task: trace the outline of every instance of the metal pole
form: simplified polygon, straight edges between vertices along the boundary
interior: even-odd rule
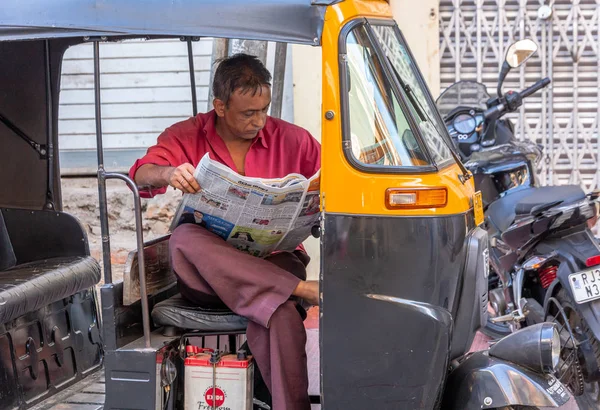
[[[45,64],[45,70],[46,74],[45,78],[46,92],[47,122],[46,126],[47,128],[47,185],[46,202],[45,207],[48,209],[55,209],[54,198],[54,176],[55,172],[54,165],[54,146],[53,141],[54,137],[53,124],[53,101],[52,94],[51,71],[50,45],[48,40],[45,40],[44,44]]]
[[[197,104],[196,85],[195,75],[194,62],[193,47],[191,39],[188,39],[187,42],[188,55],[190,78],[192,99],[193,115],[196,116],[198,112]]]
[[[482,81],[483,62],[482,37],[482,23],[485,19],[482,8],[483,4],[483,0],[477,0],[476,3],[476,53],[477,81],[481,83]]]
[[[582,184],[579,157],[579,104],[579,80],[578,76],[579,72],[579,40],[578,36],[579,32],[579,14],[580,12],[578,0],[573,0],[572,5],[574,15],[573,16],[573,47],[572,51],[573,65],[573,100],[572,123],[573,153],[572,169],[576,172],[571,173],[569,183],[574,184]]]
[[[526,14],[527,0],[521,0],[519,6],[519,32],[520,38],[524,38],[525,34],[525,20]],[[519,117],[520,139],[523,140],[527,137],[526,134],[526,125],[525,104],[522,104],[519,111]],[[525,65],[520,66],[520,75],[519,79],[520,83],[520,89],[525,89]]]
[[[597,108],[595,129],[593,129],[593,133],[598,136],[600,129],[600,104],[596,104]],[[600,82],[600,56],[596,53],[596,66],[597,64],[596,73],[596,80]],[[600,185],[600,167],[596,166],[596,180],[595,184],[590,188],[597,189]],[[600,139],[596,139],[596,148],[596,164],[598,165],[598,161],[600,158]],[[600,101],[600,86],[596,88],[596,101]],[[598,47],[600,47],[600,36],[596,36],[596,42],[597,50],[600,50]],[[597,237],[598,228],[597,225],[594,229]]]
[[[554,67],[553,63],[554,53],[553,28],[553,18],[547,22],[548,38],[547,48],[548,76],[551,78],[552,82],[549,86],[548,91],[548,97],[549,101],[548,108],[549,126],[548,133],[549,135],[548,158],[550,158],[547,181],[549,185],[555,184],[554,177],[554,167],[557,162],[554,157],[555,153],[554,138],[555,140],[554,129],[554,93],[553,88],[554,80]]]
[[[266,64],[268,41],[248,40],[244,40],[236,39],[231,41],[231,45],[230,50],[231,55],[238,53],[244,53],[256,56],[263,64]]]
[[[213,64],[218,60],[227,56],[229,48],[229,39],[224,39],[219,38],[213,40],[213,48],[211,64]],[[214,72],[215,70],[211,68],[208,94],[207,105],[207,110],[212,110],[212,103],[214,96],[212,90],[212,85],[214,77]]]
[[[103,256],[104,278],[105,285],[112,282],[111,258],[107,204],[106,185],[103,152],[101,107],[100,84],[100,65],[99,40],[94,40],[94,76],[95,108],[96,136],[97,147],[98,177],[99,206],[101,229]]]
[[[146,280],[145,265],[144,245],[142,223],[142,213],[140,197],[138,188],[135,182],[127,176],[117,173],[103,173],[104,179],[118,179],[124,181],[133,192],[134,198],[136,235],[138,256],[138,263],[140,287],[140,293],[142,312],[142,321],[144,336],[145,346],[150,349],[151,343],[150,335],[151,337],[149,317],[150,317]]]
[[[504,47],[504,6],[505,8],[504,0],[498,0],[498,50],[499,54],[498,63],[498,71],[502,67],[505,56]]]
[[[282,111],[285,73],[287,50],[287,44],[279,42],[276,45],[274,64],[272,95],[271,116],[278,118],[281,118]]]
[[[455,23],[454,32],[455,30],[455,80],[456,82],[460,81],[461,77],[460,75],[461,61],[460,47],[461,43],[460,39],[461,35],[460,30],[460,16],[461,0],[453,0]]]
[[[541,113],[542,123],[542,135],[541,139],[544,150],[542,158],[543,160],[540,167],[543,171],[544,178],[541,184],[546,185],[548,180],[548,169],[549,165],[547,160],[548,156],[547,150],[549,138],[548,133],[548,127],[549,117],[547,108],[548,106],[548,91],[544,89],[541,95],[542,99]],[[547,63],[548,58],[546,45],[547,43],[547,20],[545,20],[539,24],[541,24],[540,32],[541,34],[541,41],[542,45],[540,49],[542,72],[542,77],[549,77]]]

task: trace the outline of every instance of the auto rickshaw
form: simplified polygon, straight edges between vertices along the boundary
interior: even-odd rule
[[[130,0],[76,1],[4,0],[0,15],[0,178],[3,188],[0,193],[0,409],[48,408],[59,397],[100,371],[105,375],[105,409],[160,409],[181,407],[183,393],[180,363],[192,340],[213,335],[226,336],[228,350],[236,352],[246,321],[229,311],[211,311],[187,304],[179,297],[168,259],[169,236],[143,242],[140,188],[124,174],[107,172],[103,162],[100,60],[103,43],[136,38],[179,38],[187,42],[200,37],[263,40],[310,45],[322,49],[322,116],[321,220],[315,232],[321,247],[320,356],[321,394],[313,400],[328,409],[503,409],[559,407],[570,397],[557,376],[561,343],[556,325],[547,323],[525,329],[496,342],[488,352],[467,353],[476,332],[487,320],[487,234],[479,226],[482,220],[481,197],[473,188],[473,180],[457,158],[443,122],[386,1],[380,0],[182,0],[175,2]],[[85,42],[93,42],[99,195],[102,226],[104,280],[98,301],[93,288],[102,278],[99,263],[90,256],[86,233],[79,222],[62,210],[57,133],[61,62],[66,49]],[[112,281],[105,183],[109,178],[125,181],[135,197],[137,247],[133,246],[124,281]]]

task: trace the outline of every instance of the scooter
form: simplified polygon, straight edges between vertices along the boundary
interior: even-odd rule
[[[496,339],[522,328],[546,321],[555,321],[561,330],[561,339],[568,342],[561,356],[561,375],[582,408],[600,408],[600,247],[590,229],[597,219],[599,192],[586,193],[578,186],[540,186],[536,176],[536,167],[541,158],[541,147],[530,141],[519,141],[515,138],[513,124],[503,115],[517,111],[526,98],[550,84],[550,78],[544,78],[523,91],[502,93],[502,84],[509,70],[520,66],[536,52],[537,46],[532,40],[526,39],[510,45],[500,74],[496,99],[491,97],[482,83],[462,81],[450,86],[436,101],[451,136],[468,170],[472,173],[476,189],[480,191],[485,216],[484,227],[490,236],[489,317],[483,332]]]

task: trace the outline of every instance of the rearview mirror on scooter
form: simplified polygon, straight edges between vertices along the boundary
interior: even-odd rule
[[[534,54],[535,54],[538,48],[537,44],[532,39],[522,39],[510,45],[506,53],[504,62],[500,73],[497,93],[500,98],[502,95],[502,85],[506,76],[511,69],[519,67],[524,63]]]

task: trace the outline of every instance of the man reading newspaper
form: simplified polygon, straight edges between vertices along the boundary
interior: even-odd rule
[[[311,304],[318,304],[318,281],[306,281],[306,267],[310,259],[300,246],[292,252],[278,252],[263,258],[255,257],[233,247],[221,237],[195,223],[184,223],[174,229],[170,241],[171,258],[182,296],[197,304],[210,305],[223,303],[236,313],[249,319],[247,339],[260,371],[272,395],[274,410],[309,410],[307,363],[305,351],[306,335],[303,323],[305,312],[300,308],[296,299],[303,299]],[[160,134],[156,145],[150,147],[144,157],[136,161],[130,170],[130,176],[138,185],[152,187],[143,196],[147,197],[162,193],[170,186],[185,193],[197,193],[203,190],[194,177],[195,168],[205,154],[241,175],[265,178],[280,178],[294,172],[310,179],[320,168],[320,145],[306,130],[267,115],[271,99],[271,74],[256,57],[238,53],[221,61],[215,73],[213,85],[213,110],[173,125]]]

